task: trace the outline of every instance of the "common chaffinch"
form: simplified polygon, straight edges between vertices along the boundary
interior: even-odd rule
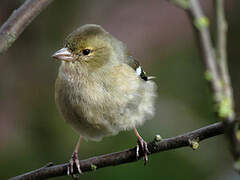
[[[81,173],[80,164],[78,158],[78,151],[81,139],[82,138],[97,141],[101,140],[105,136],[115,135],[120,131],[134,129],[138,140],[136,156],[139,157],[140,149],[144,154],[144,159],[146,164],[148,151],[146,142],[142,139],[137,130],[136,127],[143,124],[145,120],[151,118],[154,114],[154,100],[156,96],[156,86],[151,77],[148,77],[140,65],[128,52],[125,45],[120,41],[104,30],[101,26],[92,24],[87,24],[72,32],[66,39],[65,46],[51,56],[62,61],[61,63],[55,85],[55,101],[63,117],[80,135],[80,137],[69,163],[68,174],[73,174],[73,166],[75,163],[80,174]]]

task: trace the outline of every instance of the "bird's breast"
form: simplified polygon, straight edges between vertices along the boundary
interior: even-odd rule
[[[136,72],[126,65],[116,66],[109,70],[102,73],[85,74],[85,76],[73,76],[69,73],[60,73],[56,82],[56,101],[62,114],[66,121],[70,123],[81,135],[89,139],[96,140],[108,135],[116,134],[119,130],[130,129],[143,122],[147,113],[151,114],[153,110],[149,110],[153,106],[152,98],[154,91],[152,83],[141,80],[137,75]]]

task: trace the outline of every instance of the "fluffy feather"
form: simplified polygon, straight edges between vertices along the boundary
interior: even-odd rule
[[[128,130],[143,124],[144,121],[150,118],[154,115],[154,101],[156,94],[156,84],[152,81],[146,81],[141,78],[131,66],[126,63],[126,58],[129,58],[126,52],[126,49],[123,43],[113,37],[99,26],[93,25],[87,25],[82,27],[68,37],[67,43],[67,47],[73,46],[72,42],[79,48],[72,50],[75,60],[71,62],[67,62],[63,61],[60,66],[57,80],[55,86],[56,91],[55,98],[57,104],[65,120],[71,124],[84,138],[97,141],[101,140],[104,136],[114,135],[123,130]],[[85,57],[78,56],[74,51],[79,52],[86,47],[93,49],[92,55]],[[101,51],[94,52],[95,48],[101,48]],[[79,39],[76,45],[76,36]]]

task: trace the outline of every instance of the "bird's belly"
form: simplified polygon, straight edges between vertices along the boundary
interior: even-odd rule
[[[78,88],[77,91],[65,84],[65,85],[58,89],[59,93],[56,93],[56,101],[63,116],[66,121],[71,124],[74,129],[78,131],[80,135],[81,135],[87,139],[94,140],[101,140],[102,137],[117,134],[120,129],[116,122],[120,120],[121,116],[123,116],[124,106],[120,104],[112,99],[112,95],[110,94],[99,88]],[[65,90],[68,89],[68,91]]]
[[[81,102],[74,107],[73,106],[74,118],[68,118],[67,120],[79,133],[81,135],[87,139],[96,140],[100,140],[103,138],[102,137],[116,134],[119,130],[115,125],[114,127],[114,122],[116,119],[116,115],[111,117],[111,113],[108,109],[108,107],[105,107],[99,104],[93,103],[95,102],[90,102],[87,104]]]
[[[117,134],[119,131],[131,129],[141,124],[152,116],[154,112],[155,84],[152,82],[143,82],[132,72],[132,78],[129,77],[129,71],[128,74],[128,78],[124,77],[124,72],[121,77],[113,75],[116,72],[121,73],[115,70],[111,76],[111,79],[102,78],[101,80],[97,80],[98,76],[94,77],[91,81],[85,82],[78,80],[79,85],[77,86],[72,84],[71,78],[59,79],[56,82],[56,91],[55,98],[59,108],[65,120],[71,124],[84,138],[92,140],[101,140],[102,137]]]

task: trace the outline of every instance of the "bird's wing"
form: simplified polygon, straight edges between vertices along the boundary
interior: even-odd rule
[[[146,81],[147,81],[153,78],[154,77],[148,77],[143,69],[140,65],[140,63],[131,56],[128,56],[127,61],[126,59],[126,64],[127,64],[134,69],[139,77]]]

